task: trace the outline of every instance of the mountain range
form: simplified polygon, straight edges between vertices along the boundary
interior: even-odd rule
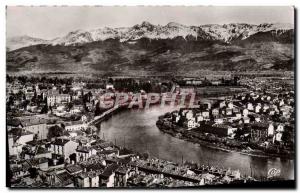
[[[127,70],[147,71],[156,72],[185,72],[203,70],[232,70],[236,71],[259,70],[293,70],[294,48],[294,28],[291,24],[267,23],[257,25],[241,23],[234,23],[221,25],[215,24],[210,24],[198,26],[188,26],[173,22],[171,22],[166,25],[154,25],[148,22],[143,22],[132,27],[108,28],[108,27],[90,30],[78,30],[70,32],[63,36],[48,40],[26,36],[7,38],[7,71],[30,71],[34,70],[39,72],[50,71],[111,71],[115,72]]]

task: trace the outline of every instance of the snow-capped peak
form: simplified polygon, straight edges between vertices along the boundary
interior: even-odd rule
[[[78,30],[70,32],[67,35],[61,38],[58,38],[53,41],[52,44],[57,44],[70,45],[80,43],[86,43],[94,41],[92,37],[91,36],[90,32],[82,30]]]
[[[293,26],[289,24],[278,24],[280,23],[274,24],[267,23],[256,25],[254,25],[242,23],[230,23],[232,24],[216,25],[218,24],[206,25],[201,26],[202,29],[216,39],[226,41],[224,42],[229,42],[236,39],[237,38],[246,39],[252,35],[253,35],[259,32],[265,32],[275,30],[288,30],[293,29]]]
[[[118,39],[122,42],[138,40],[142,38],[157,39],[172,39],[179,36],[185,38],[188,36],[210,40],[217,40],[229,43],[234,40],[239,39],[245,39],[259,32],[265,32],[269,31],[282,32],[293,29],[292,24],[273,23],[265,23],[257,25],[242,23],[233,23],[221,25],[217,24],[209,24],[198,26],[187,26],[175,22],[171,22],[165,25],[155,25],[145,21],[140,24],[134,25],[133,27],[111,28],[107,27],[89,30],[80,30],[72,31],[62,37],[59,37],[50,41],[26,36],[8,39],[8,49],[15,49],[26,46],[38,44],[59,44],[63,45],[82,44],[95,41],[102,41],[108,39]]]

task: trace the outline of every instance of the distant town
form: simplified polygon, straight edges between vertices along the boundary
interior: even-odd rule
[[[294,99],[294,92],[284,85],[277,84],[273,81],[264,82],[270,89],[266,90],[265,86],[258,86],[259,82],[252,81],[247,83],[249,88],[248,92],[244,93],[235,94],[222,100],[212,100],[209,102],[200,103],[199,108],[182,108],[178,111],[174,111],[161,116],[157,123],[158,127],[164,131],[178,137],[183,138],[200,143],[204,142],[214,146],[231,150],[239,150],[246,153],[264,156],[293,157],[294,155]],[[255,84],[255,89],[251,88],[251,84]],[[191,84],[190,79],[186,82]],[[193,84],[198,84],[194,80]],[[220,80],[217,85],[221,85]]]
[[[223,77],[212,80],[205,78],[193,78],[175,77],[165,80],[156,77],[146,78],[114,77],[87,79],[81,78],[66,78],[38,76],[21,76],[7,75],[7,97],[6,101],[9,162],[9,180],[12,187],[169,187],[198,186],[236,183],[241,184],[257,181],[253,176],[241,173],[240,171],[204,163],[196,163],[188,160],[177,163],[152,156],[145,152],[137,152],[121,143],[106,139],[97,125],[122,111],[130,111],[129,106],[134,97],[142,99],[144,105],[149,93],[156,93],[161,97],[175,96],[175,104],[185,95],[187,100],[193,93],[196,97],[194,103],[197,107],[182,106],[176,110],[159,116],[155,125],[163,132],[187,141],[226,151],[234,151],[248,155],[293,158],[295,141],[294,114],[294,96],[293,85],[289,84],[283,79],[276,80],[265,78],[260,79],[243,77]],[[128,96],[126,101],[115,100],[117,95]],[[269,181],[278,176],[266,176],[264,180]],[[161,100],[156,100],[152,105],[161,106]],[[106,106],[107,101],[114,105]],[[138,108],[135,104],[131,108]],[[170,105],[169,101],[164,105]]]

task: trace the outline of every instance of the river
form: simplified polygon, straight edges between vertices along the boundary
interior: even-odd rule
[[[179,163],[186,160],[206,165],[214,165],[220,167],[235,169],[239,169],[242,175],[248,175],[252,174],[255,178],[259,179],[262,177],[266,177],[269,169],[276,168],[281,170],[280,177],[287,179],[294,179],[294,161],[292,160],[277,158],[265,158],[243,155],[237,152],[226,152],[206,147],[202,145],[196,144],[173,137],[160,131],[156,126],[156,122],[159,116],[167,112],[175,110],[175,108],[169,107],[152,106],[150,109],[136,109],[126,110],[113,115],[111,118],[101,123],[101,137],[105,136],[105,140],[116,141],[117,145],[123,146],[125,143],[125,146],[139,152],[149,152],[151,156]]]

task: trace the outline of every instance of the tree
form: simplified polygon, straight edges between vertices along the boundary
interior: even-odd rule
[[[51,127],[50,126],[47,138],[50,139],[54,137],[59,137],[64,135],[64,131],[65,131],[63,128],[56,125]]]
[[[89,126],[84,132],[88,135],[92,134],[92,130]]]
[[[69,156],[70,160],[70,162],[71,164],[73,160],[75,164],[76,162],[76,153],[74,153]]]
[[[71,101],[67,106],[67,107],[69,110],[73,108],[74,105]]]
[[[91,91],[88,92],[88,93],[83,96],[83,103],[90,102],[92,95]]]
[[[30,169],[28,170],[30,174],[30,178],[36,178],[38,176],[38,172],[36,168],[30,167],[32,168],[28,168]]]
[[[46,105],[45,104],[41,110],[41,114],[47,114],[48,112],[48,106]]]
[[[142,154],[143,159],[148,159],[150,156],[148,152],[146,152]]]
[[[95,116],[97,116],[101,114],[100,104],[101,103],[97,102],[95,110]]]
[[[291,141],[291,139],[292,137],[290,132],[285,130],[282,134],[281,140],[286,144],[290,143]]]
[[[235,134],[234,138],[236,139],[240,139],[241,136],[244,135],[244,131],[242,129],[238,128],[235,132]]]
[[[109,78],[108,83],[114,84],[113,83],[113,79],[111,78]]]
[[[49,109],[52,114],[52,108],[53,107],[49,106]]]
[[[34,95],[31,100],[31,102],[37,102],[38,100],[36,91],[34,91]]]

